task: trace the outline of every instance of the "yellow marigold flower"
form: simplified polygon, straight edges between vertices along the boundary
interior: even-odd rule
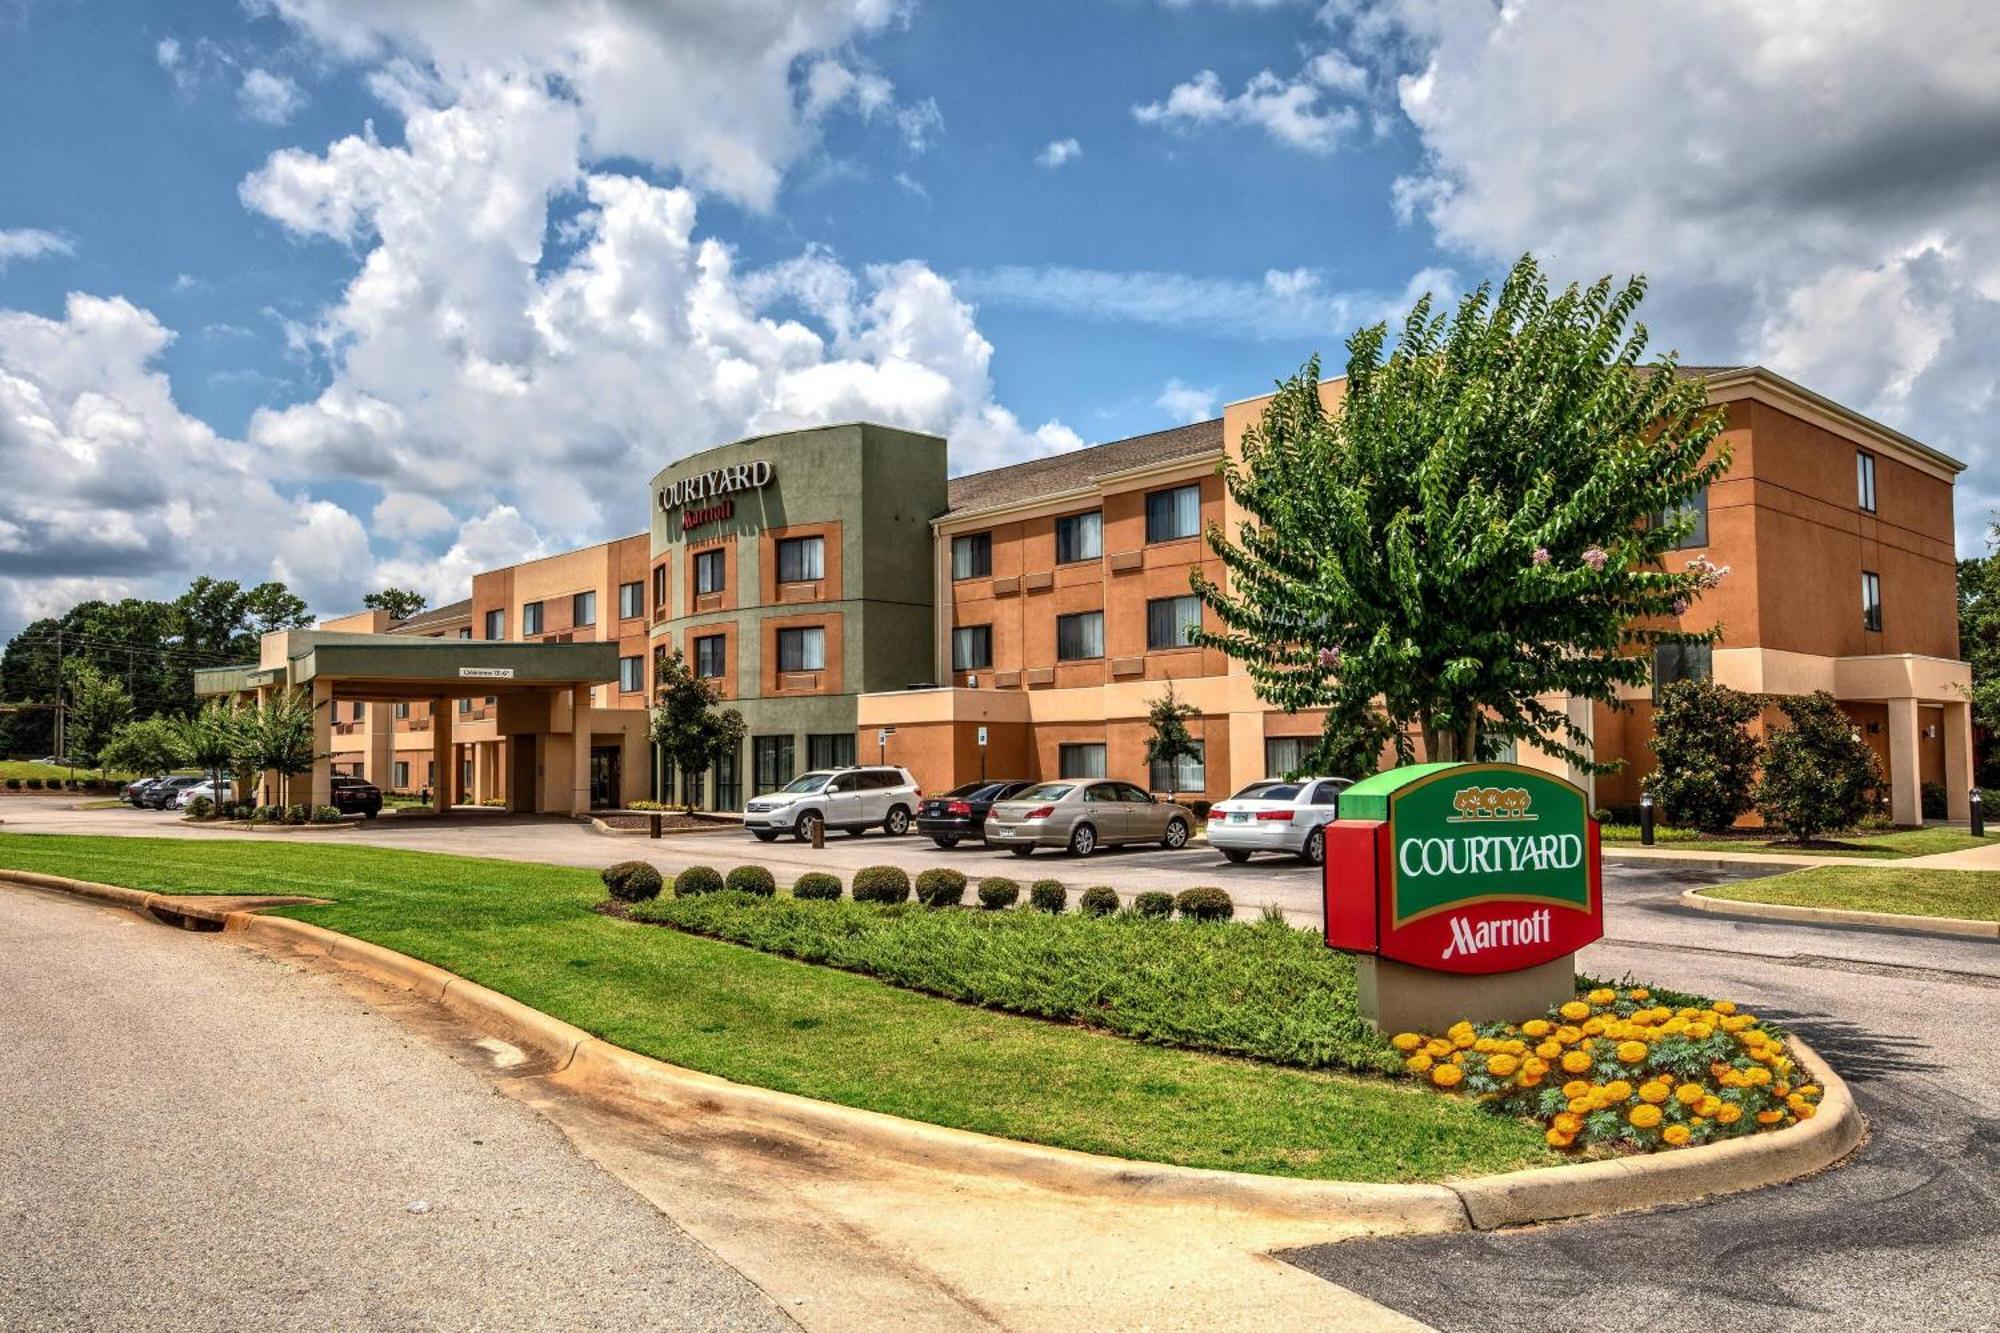
[[[1520,1058],[1522,1073],[1535,1074],[1546,1073],[1548,1066],[1545,1060],[1535,1055],[1527,1055]]]
[[[1518,1056],[1524,1055],[1528,1048],[1524,1041],[1517,1039],[1510,1039],[1500,1044],[1500,1048],[1503,1053]]]
[[[1738,1088],[1748,1086],[1748,1081],[1742,1071],[1730,1069],[1721,1074],[1719,1081],[1723,1087]]]
[[[1566,1134],[1556,1128],[1550,1128],[1545,1135],[1545,1141],[1549,1146],[1557,1148],[1568,1148],[1573,1141],[1573,1135]]]
[[[1565,1112],[1556,1115],[1553,1119],[1552,1123],[1555,1128],[1567,1134],[1574,1134],[1580,1131],[1582,1127],[1581,1117],[1573,1113]]]
[[[1395,1035],[1391,1040],[1391,1044],[1396,1050],[1406,1053],[1412,1052],[1424,1043],[1424,1038],[1418,1034],[1410,1032],[1403,1032]]]
[[[1416,1073],[1421,1073],[1429,1069],[1433,1063],[1433,1058],[1426,1052],[1418,1052],[1408,1058],[1405,1062],[1406,1070]]]
[[[1690,1137],[1690,1129],[1684,1125],[1670,1125],[1662,1133],[1663,1140],[1668,1144],[1674,1146],[1680,1146],[1687,1143]]]
[[[1524,1069],[1518,1079],[1519,1086],[1526,1088],[1533,1088],[1539,1085],[1543,1079],[1543,1071],[1528,1071]]]
[[[1570,1050],[1561,1056],[1561,1065],[1565,1072],[1581,1074],[1589,1070],[1593,1060],[1588,1052],[1580,1050]]]
[[[1816,1097],[1820,1095],[1821,1089],[1818,1085],[1809,1083],[1801,1086],[1798,1090],[1800,1095],[1808,1097]]]
[[[1725,1103],[1718,1110],[1715,1117],[1722,1124],[1732,1124],[1739,1120],[1742,1114],[1742,1108],[1734,1104]]]
[[[1476,1039],[1470,1031],[1457,1032],[1450,1035],[1450,1044],[1457,1049],[1466,1049],[1473,1046]]]
[[[1713,1095],[1704,1095],[1694,1104],[1695,1114],[1704,1117],[1713,1117],[1723,1104],[1719,1098]]]
[[[1560,1042],[1550,1039],[1541,1042],[1534,1048],[1536,1055],[1546,1060],[1557,1059],[1561,1054],[1564,1046]]]
[[[1581,1032],[1587,1036],[1594,1036],[1604,1034],[1608,1021],[1601,1017],[1592,1017],[1581,1025]]]
[[[1770,1070],[1759,1065],[1743,1072],[1743,1076],[1747,1084],[1754,1086],[1769,1085],[1772,1081],[1772,1075]]]
[[[1473,1033],[1473,1026],[1469,1020],[1462,1020],[1450,1026],[1446,1031],[1447,1036],[1455,1037],[1461,1033]]]
[[[1433,1038],[1426,1043],[1425,1050],[1435,1058],[1441,1058],[1450,1054],[1454,1048],[1449,1041],[1439,1038]]]
[[[1693,1007],[1684,1007],[1674,1012],[1675,1016],[1693,1019],[1704,1011]]]
[[[1783,1120],[1785,1113],[1781,1110],[1773,1108],[1759,1111],[1754,1115],[1758,1124],[1767,1126],[1776,1124]]]
[[[1615,1079],[1605,1085],[1602,1090],[1602,1097],[1608,1104],[1616,1104],[1627,1100],[1632,1096],[1633,1088],[1629,1081],[1622,1079]]]
[[[1521,1030],[1526,1036],[1539,1039],[1548,1035],[1552,1030],[1552,1025],[1546,1020],[1537,1018],[1529,1020],[1521,1025]]]
[[[1459,1084],[1464,1076],[1463,1070],[1453,1064],[1437,1065],[1430,1071],[1433,1084],[1441,1088],[1450,1088]]]
[[[1651,1010],[1639,1010],[1632,1015],[1629,1022],[1634,1025],[1641,1027],[1649,1027],[1655,1024],[1655,1018]]]
[[[1692,1032],[1693,1026],[1690,1020],[1679,1018],[1671,1018],[1663,1024],[1661,1030],[1666,1035],[1678,1035]]]
[[[1521,1062],[1514,1056],[1504,1053],[1492,1055],[1488,1062],[1487,1069],[1488,1074],[1498,1077],[1505,1077],[1516,1072]]]
[[[1606,1005],[1615,1001],[1617,992],[1608,988],[1599,988],[1589,992],[1586,997],[1589,1003],[1595,1005]]]
[[[1816,1106],[1810,1103],[1804,1103],[1794,1108],[1795,1113],[1800,1120],[1812,1119],[1816,1112]]]
[[[1565,1082],[1561,1090],[1564,1097],[1570,1099],[1586,1097],[1591,1089],[1591,1085],[1588,1081],[1579,1079]]]
[[[1628,996],[1631,1000],[1638,1001],[1645,1001],[1651,998],[1650,991],[1645,988],[1634,988],[1628,992]]]
[[[1472,1049],[1479,1053],[1489,1053],[1497,1049],[1499,1043],[1496,1039],[1488,1037],[1480,1037],[1473,1042]]]
[[[1645,1102],[1655,1104],[1663,1103],[1672,1093],[1666,1084],[1656,1081],[1651,1081],[1641,1085],[1638,1089],[1638,1096]]]
[[[1563,1018],[1572,1022],[1578,1022],[1590,1016],[1590,1006],[1582,1001],[1571,1001],[1562,1005],[1558,1011]]]
[[[1556,1030],[1554,1037],[1557,1041],[1565,1045],[1573,1044],[1582,1039],[1583,1035],[1581,1028],[1569,1025],[1564,1025]]]
[[[1580,1115],[1598,1109],[1592,1096],[1585,1095],[1569,1099],[1567,1106],[1567,1110],[1572,1113]]]
[[[1657,1126],[1661,1122],[1662,1114],[1658,1106],[1642,1102],[1628,1113],[1627,1120],[1635,1127],[1642,1129],[1649,1129]]]
[[[1734,1033],[1741,1031],[1751,1023],[1751,1018],[1746,1015],[1733,1015],[1722,1019],[1719,1025],[1725,1031]]]
[[[1724,1000],[1718,1000],[1713,1003],[1711,1007],[1717,1013],[1728,1015],[1736,1013],[1736,1006],[1732,1001]]]
[[[1699,1083],[1689,1082],[1683,1084],[1676,1090],[1675,1095],[1682,1104],[1692,1106],[1701,1100],[1706,1093]]]
[[[1633,1040],[1620,1043],[1616,1049],[1617,1058],[1622,1062],[1630,1064],[1637,1063],[1645,1059],[1649,1052],[1649,1047],[1642,1041]]]
[[[1714,1030],[1711,1024],[1700,1022],[1689,1022],[1685,1028],[1686,1034],[1696,1040],[1704,1040],[1713,1035]]]
[[[1773,1094],[1781,1098],[1787,1096],[1790,1091],[1790,1085],[1782,1081],[1778,1081],[1773,1084],[1771,1089]]]

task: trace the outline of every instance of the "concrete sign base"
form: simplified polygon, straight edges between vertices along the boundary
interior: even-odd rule
[[[1518,971],[1471,976],[1442,973],[1376,956],[1357,955],[1358,1009],[1385,1035],[1406,1031],[1438,1034],[1462,1019],[1474,1022],[1518,1022],[1543,1015],[1549,1008],[1575,998],[1574,958],[1568,956]]]

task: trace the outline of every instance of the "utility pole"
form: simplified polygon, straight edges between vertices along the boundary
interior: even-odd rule
[[[55,639],[56,657],[56,687],[54,737],[54,753],[56,758],[66,758],[66,724],[65,683],[63,669],[63,630],[60,621],[57,626]]]

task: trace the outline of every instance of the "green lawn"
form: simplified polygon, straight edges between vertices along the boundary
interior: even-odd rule
[[[1703,890],[1704,896],[1729,900],[2000,922],[2000,872],[1839,867],[1817,867],[1774,876],[1716,886]]]
[[[995,1012],[903,990],[871,978],[591,912],[604,890],[589,870],[360,847],[0,834],[0,864],[163,892],[312,894],[335,902],[282,911],[431,961],[633,1050],[730,1079],[955,1127],[1129,1158],[1301,1177],[1374,1181],[1433,1180],[1555,1162],[1536,1126],[1483,1113],[1470,1103],[1387,1080],[1298,1069],[1140,1043],[1074,1026]]]
[[[1829,835],[1827,840],[1855,845],[1852,850],[1812,849],[1809,854],[1866,859],[1895,859],[1963,850],[1994,841],[1995,834],[1980,840],[1965,830],[1952,827],[1925,828]],[[1759,835],[1732,837],[1704,837],[1698,831],[1656,827],[1656,845],[1681,850],[1722,851],[1801,855],[1799,847]],[[1641,842],[1638,826],[1605,824],[1600,829],[1605,845],[1636,846]]]
[[[95,780],[100,776],[97,770],[80,768],[73,770],[66,767],[36,763],[31,761],[0,761],[0,784],[9,778],[29,779],[38,778],[46,782],[53,780],[59,782],[73,777],[78,780]],[[104,774],[107,779],[126,779],[127,775],[115,773]]]

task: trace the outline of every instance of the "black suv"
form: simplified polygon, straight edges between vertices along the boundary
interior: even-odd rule
[[[377,786],[358,778],[347,776],[335,776],[332,781],[331,804],[343,814],[360,814],[370,819],[377,817],[383,806],[383,794]]]
[[[963,838],[980,839],[987,815],[995,803],[1009,798],[1032,784],[1025,780],[986,780],[964,784],[938,797],[926,799],[920,807],[917,822],[918,833],[930,837],[939,848],[952,849]]]

